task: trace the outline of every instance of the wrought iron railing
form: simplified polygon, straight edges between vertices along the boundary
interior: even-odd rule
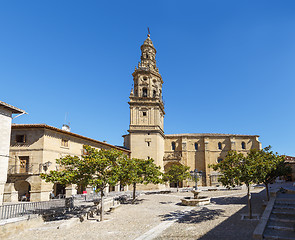
[[[40,202],[36,202],[20,203],[16,204],[4,205],[0,206],[0,220],[19,217],[32,214],[41,214],[46,211],[50,209],[54,209],[62,207],[65,207],[65,199],[56,199],[58,200],[44,201]]]
[[[45,164],[41,164],[36,163],[32,164],[28,164],[27,166],[23,167],[20,166],[20,164],[16,165],[9,165],[8,170],[8,174],[35,174],[46,173],[48,166],[45,170]]]

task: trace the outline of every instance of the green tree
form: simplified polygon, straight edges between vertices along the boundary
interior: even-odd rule
[[[251,150],[248,156],[250,158],[252,158],[255,163],[256,173],[255,171],[256,178],[257,183],[262,183],[265,185],[266,191],[267,199],[269,202],[269,189],[268,187],[270,183],[274,181],[277,177],[284,176],[288,175],[291,171],[291,167],[286,165],[285,160],[285,156],[281,156],[271,151],[271,146],[266,147],[266,148],[259,150],[253,149],[255,150]]]
[[[225,159],[217,164],[208,166],[212,168],[216,171],[220,171],[221,175],[218,180],[225,186],[230,187],[234,187],[237,185],[245,184],[247,188],[248,207],[249,213],[249,218],[252,219],[252,206],[251,201],[250,184],[257,182],[256,173],[255,158],[249,157],[235,151],[229,151]]]
[[[120,183],[123,185],[133,185],[133,198],[132,203],[136,202],[135,201],[136,195],[136,187],[138,183],[140,184],[144,184],[146,185],[150,183],[157,184],[162,182],[161,178],[162,174],[160,170],[160,167],[155,164],[153,159],[148,159],[148,160],[132,158],[133,159],[125,158],[121,158],[118,165],[118,170],[117,170],[119,178]]]
[[[165,181],[169,181],[171,183],[176,183],[177,185],[177,193],[178,191],[179,183],[187,179],[191,178],[189,170],[190,170],[190,167],[179,164],[173,164],[168,168],[164,174],[164,179]]]
[[[57,163],[61,166],[62,170],[58,171],[52,171],[48,174],[41,174],[41,178],[45,179],[46,182],[50,182],[64,184],[74,184],[86,186],[90,185],[95,188],[96,188],[96,192],[100,192],[101,194],[100,220],[103,221],[103,193],[104,189],[108,186],[114,186],[118,181],[118,172],[116,167],[117,163],[120,158],[124,158],[124,154],[122,152],[115,150],[98,150],[89,146],[84,146],[84,152],[86,153],[81,158],[77,156],[67,156],[63,158],[57,159]]]

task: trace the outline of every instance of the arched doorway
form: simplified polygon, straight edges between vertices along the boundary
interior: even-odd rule
[[[30,196],[31,186],[29,182],[22,180],[15,182],[14,186],[16,191],[18,192],[18,201],[30,201]]]
[[[53,187],[53,190],[54,198],[58,198],[58,199],[66,197],[65,196],[65,185],[59,184],[60,183],[55,183]]]

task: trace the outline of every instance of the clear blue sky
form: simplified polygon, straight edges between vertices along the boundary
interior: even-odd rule
[[[294,128],[295,76],[295,1],[264,0],[240,1],[214,0],[192,1],[83,1],[65,0],[61,1],[19,0],[19,1],[0,1],[0,100],[25,110],[30,114],[14,119],[14,123],[44,123],[60,128],[64,122],[66,112],[73,132],[117,145],[122,145],[122,135],[126,133],[129,126],[129,110],[128,99],[132,84],[132,73],[140,58],[140,46],[146,38],[147,26],[150,26],[152,40],[157,50],[157,64],[164,80],[163,91],[166,114],[164,123],[165,133],[208,133],[259,134],[263,146],[272,145],[274,150],[280,153],[295,156]]]

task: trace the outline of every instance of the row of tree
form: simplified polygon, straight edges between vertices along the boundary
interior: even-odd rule
[[[83,189],[87,186],[90,186],[94,188],[96,192],[100,192],[101,198],[100,219],[103,220],[103,193],[106,187],[110,186],[114,186],[120,183],[120,185],[126,186],[133,185],[133,198],[132,203],[134,203],[136,195],[136,184],[147,184],[151,183],[156,184],[163,183],[167,181],[174,182],[178,182],[183,180],[188,177],[187,173],[189,168],[184,166],[180,165],[180,171],[173,167],[165,174],[162,173],[160,167],[156,165],[152,159],[145,160],[133,158],[131,159],[125,154],[117,150],[99,150],[85,145],[82,157],[74,156],[67,156],[56,160],[57,164],[59,164],[61,170],[57,171],[51,171],[47,174],[41,174],[41,178],[45,179],[46,182],[58,183],[64,185],[75,184]],[[185,171],[185,174],[181,174],[181,171]]]
[[[58,159],[56,163],[60,165],[61,170],[57,171],[52,171],[48,174],[41,174],[41,177],[47,182],[59,183],[64,185],[75,184],[83,188],[90,186],[94,188],[96,192],[100,192],[101,198],[100,218],[103,219],[103,193],[106,187],[111,186],[119,184],[125,186],[133,185],[133,197],[132,204],[135,200],[137,184],[160,184],[168,181],[176,184],[190,178],[189,167],[175,164],[169,167],[164,174],[161,171],[160,167],[156,165],[152,159],[145,160],[141,159],[130,158],[125,154],[117,150],[98,150],[89,146],[84,146],[84,154],[82,157],[74,156],[68,156]],[[246,155],[233,151],[229,151],[225,159],[218,164],[210,165],[213,169],[220,172],[219,182],[228,187],[245,184],[247,188],[248,203],[249,209],[249,217],[252,217],[250,190],[250,185],[254,183],[265,183],[267,194],[267,199],[269,199],[268,186],[275,178],[289,174],[292,170],[285,163],[285,156],[281,156],[270,151],[270,146],[261,150],[252,150]]]
[[[273,182],[276,178],[281,176],[285,176],[291,173],[291,168],[285,164],[285,156],[281,156],[276,153],[272,152],[270,146],[260,150],[252,149],[247,155],[244,155],[235,151],[229,151],[225,159],[217,164],[208,166],[212,168],[220,173],[219,182],[228,187],[236,187],[234,186],[245,184],[247,188],[248,205],[249,213],[249,218],[252,218],[251,196],[250,191],[250,185],[264,183],[266,188],[267,200],[269,200],[269,194],[268,185]]]

